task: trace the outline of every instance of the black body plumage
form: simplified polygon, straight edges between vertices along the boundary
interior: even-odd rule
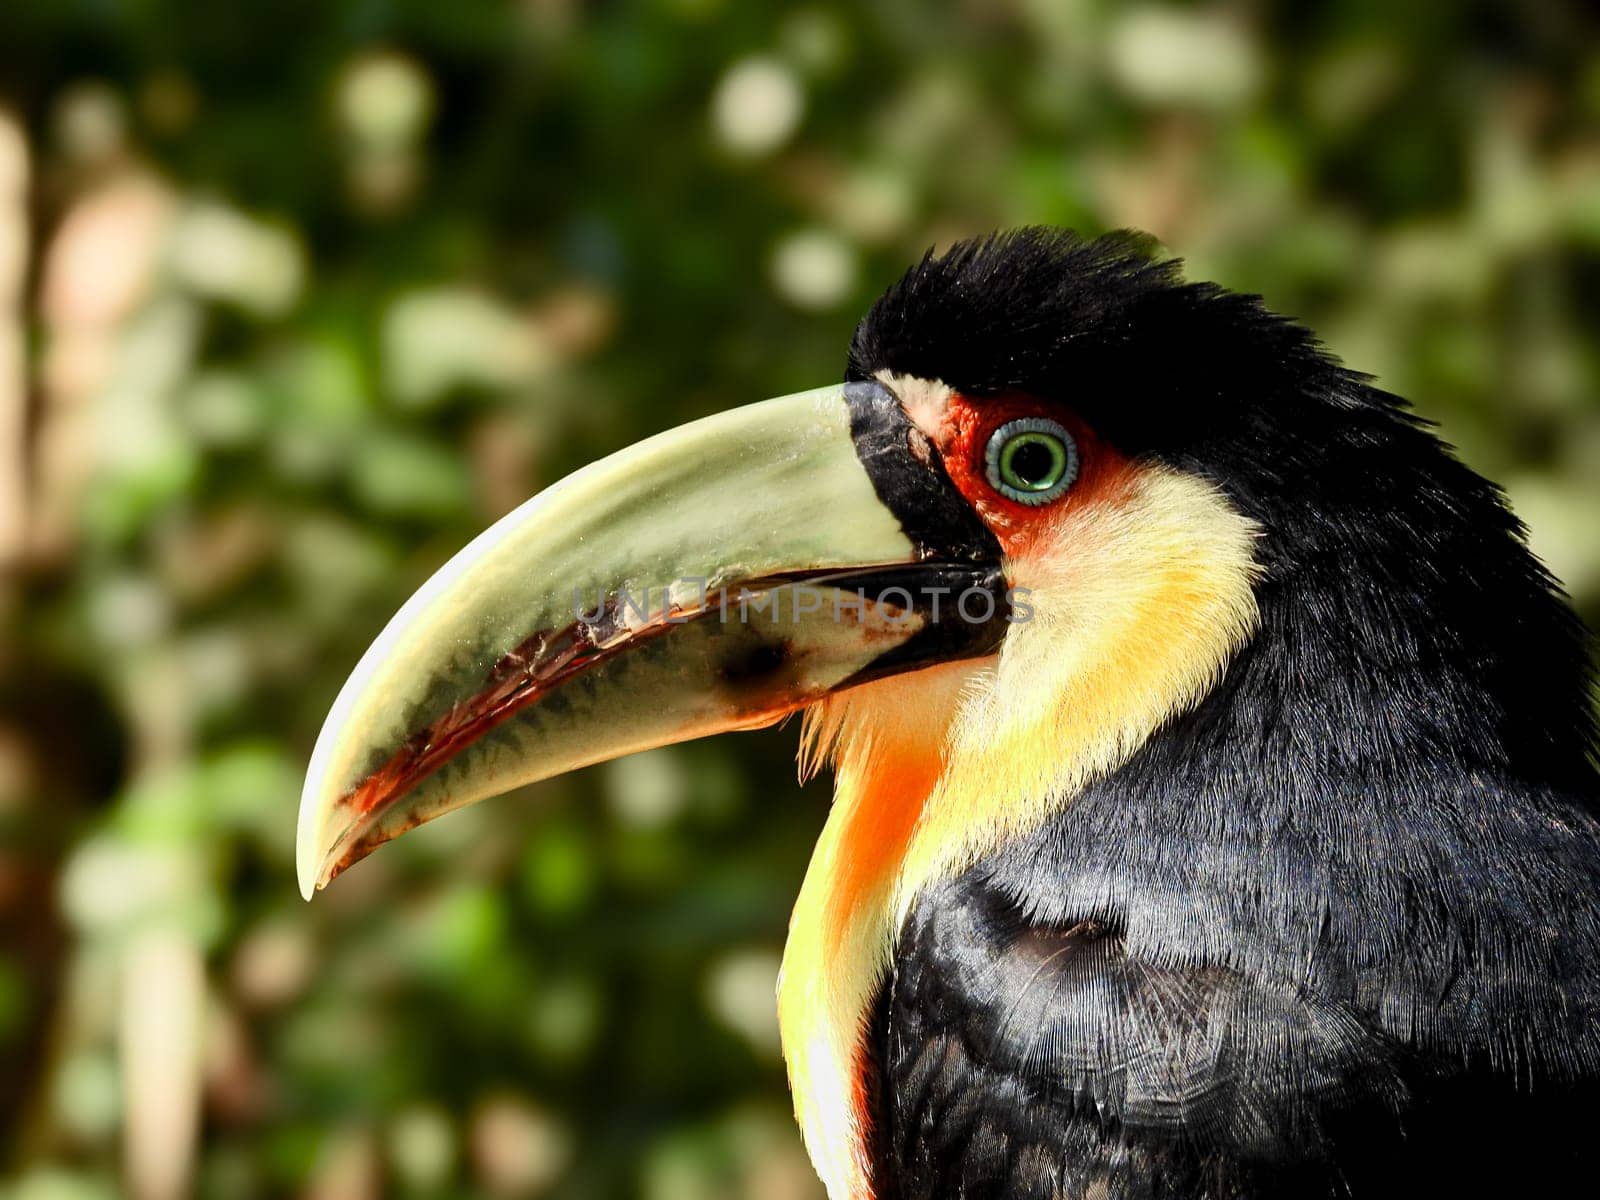
[[[850,349],[851,379],[887,370],[945,381],[972,399],[1016,390],[1070,406],[1119,449],[1209,479],[1262,527],[1259,630],[1212,692],[1032,835],[923,894],[900,933],[871,1027],[874,1184],[879,1200],[908,1196],[1161,1198],[1560,1195],[1586,1190],[1600,1105],[1600,799],[1586,634],[1492,485],[1466,468],[1396,399],[1334,362],[1303,328],[1267,312],[1256,299],[1186,282],[1131,237],[1089,242],[1037,229],[966,244],[914,267],[865,318]]]

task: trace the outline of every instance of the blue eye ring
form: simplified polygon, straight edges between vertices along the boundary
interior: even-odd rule
[[[996,428],[990,436],[985,449],[985,472],[990,486],[1008,499],[1026,506],[1040,506],[1057,499],[1072,486],[1079,474],[1080,460],[1075,440],[1066,428],[1056,421],[1040,417],[1027,417],[1009,421]]]

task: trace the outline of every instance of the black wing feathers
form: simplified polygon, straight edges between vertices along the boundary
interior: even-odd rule
[[[1592,1083],[1546,1077],[1531,1094],[1509,1075],[1470,1066],[1471,1054],[1431,1056],[1387,1033],[1372,1015],[1302,985],[1215,966],[1158,966],[1141,960],[1121,935],[1094,918],[1063,930],[1039,929],[977,873],[930,892],[909,923],[875,1020],[877,1176],[879,1200],[928,1196],[981,1200],[1230,1200],[1247,1197],[1370,1197],[1551,1195],[1591,1157],[1587,1131],[1596,1098]]]

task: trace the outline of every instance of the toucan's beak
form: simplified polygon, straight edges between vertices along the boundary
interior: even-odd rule
[[[995,652],[1009,614],[999,547],[948,482],[938,458],[885,387],[864,383],[813,391],[740,408],[661,434],[577,472],[510,513],[455,556],[404,605],[365,654],[335,701],[315,746],[300,809],[297,848],[300,889],[309,894],[385,841],[450,810],[537,780],[646,748],[769,723],[837,689],[937,662]]]

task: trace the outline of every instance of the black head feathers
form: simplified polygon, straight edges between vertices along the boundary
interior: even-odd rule
[[[1232,293],[1211,284],[1184,282],[1179,261],[1157,259],[1152,239],[1129,231],[1090,240],[1065,231],[1031,227],[961,242],[940,256],[930,252],[884,293],[861,322],[851,344],[847,375],[854,380],[888,372],[942,381],[973,398],[1015,390],[1061,401],[1137,435],[1137,425],[1196,426],[1224,421],[1253,398],[1331,380],[1338,368],[1304,328],[1267,311],[1257,297]]]

